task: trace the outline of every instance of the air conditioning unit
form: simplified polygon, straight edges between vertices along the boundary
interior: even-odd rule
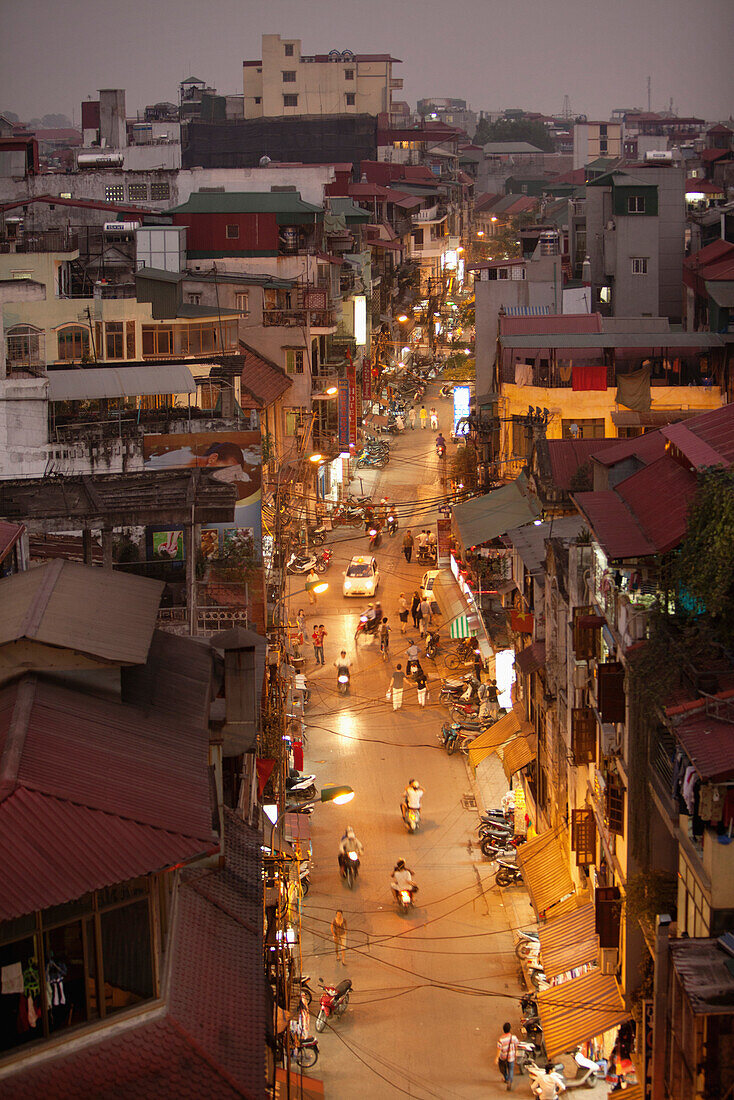
[[[600,957],[599,959],[601,972],[606,975],[614,975],[618,967],[619,959],[619,948],[600,948]]]
[[[577,663],[574,668],[573,677],[573,684],[576,689],[581,690],[588,686],[589,678],[589,672],[587,666],[582,663]]]

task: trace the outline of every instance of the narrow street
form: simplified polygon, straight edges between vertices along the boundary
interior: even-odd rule
[[[473,793],[466,758],[447,756],[437,737],[447,712],[438,702],[441,666],[420,657],[430,679],[430,700],[425,712],[418,707],[415,686],[406,686],[403,707],[395,713],[385,695],[392,668],[402,660],[413,628],[401,636],[396,604],[400,591],[411,597],[426,567],[405,562],[401,548],[406,521],[394,538],[385,536],[377,554],[381,575],[379,598],[391,625],[390,660],[383,664],[376,639],[353,641],[358,615],[367,600],[342,596],[343,571],[351,555],[366,551],[366,535],[343,527],[330,541],[336,552],[328,576],[330,587],[313,609],[302,596],[292,601],[306,610],[306,638],[317,621],[327,628],[324,669],[317,667],[308,641],[306,669],[311,687],[305,768],[316,773],[318,786],[348,782],[357,794],[349,807],[318,806],[312,817],[314,867],[303,919],[303,971],[313,976],[314,1012],[318,1009],[317,978],[331,982],[349,976],[355,984],[349,1011],[320,1037],[319,1073],[330,1096],[377,1098],[395,1095],[474,1098],[505,1094],[494,1060],[496,1039],[505,1018],[519,1027],[519,982],[510,926],[532,916],[524,891],[509,890],[508,911],[493,881],[492,866],[470,845],[478,815],[461,800]],[[433,431],[409,430],[393,445],[389,467],[363,476],[364,491],[396,503],[435,501],[439,478]],[[347,823],[352,824],[365,847],[360,874],[352,893],[339,878],[336,847]],[[402,857],[414,872],[419,890],[414,910],[406,916],[397,913],[388,882],[396,860]],[[402,791],[410,777],[417,777],[425,789],[421,829],[409,836],[398,812]],[[329,926],[337,908],[343,909],[349,929],[346,966],[336,962]],[[333,662],[343,647],[353,663],[350,697],[337,695]],[[450,401],[437,402],[441,429],[449,431]],[[413,533],[436,517],[421,511]],[[527,1077],[518,1079],[516,1090],[529,1095]],[[498,780],[497,798],[506,790],[504,777]],[[357,479],[351,492],[362,491]]]

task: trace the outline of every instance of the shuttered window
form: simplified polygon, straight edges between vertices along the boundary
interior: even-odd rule
[[[619,942],[622,904],[620,889],[614,885],[610,887],[597,887],[595,894],[595,929],[599,937],[599,948],[619,948]]]
[[[597,669],[598,681],[598,707],[603,722],[617,723],[625,721],[625,708],[626,700],[624,684],[624,668],[620,662],[607,662],[599,665]]]
[[[581,606],[573,609],[573,646],[575,654],[578,660],[596,659],[600,652],[600,631],[598,626],[587,625],[596,620],[595,608],[591,606]]]
[[[595,862],[596,854],[596,827],[593,812],[590,807],[586,807],[572,811],[571,847],[576,854],[576,862],[578,866],[591,864]]]
[[[606,809],[607,825],[610,833],[624,836],[625,798],[625,789],[619,777],[612,775],[608,777],[606,789]]]
[[[136,346],[135,323],[134,321],[128,321],[126,324],[126,359],[135,359],[136,355]]]
[[[596,758],[597,725],[594,713],[590,708],[572,708],[571,747],[574,765],[578,766],[595,762]]]

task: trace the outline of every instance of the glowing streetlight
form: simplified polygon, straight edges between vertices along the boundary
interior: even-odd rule
[[[404,323],[408,321],[408,319],[407,315],[403,313],[398,316],[398,320],[400,323]]]
[[[316,453],[308,457],[309,461],[315,464],[317,464],[322,461],[323,461],[324,457],[321,453]]]

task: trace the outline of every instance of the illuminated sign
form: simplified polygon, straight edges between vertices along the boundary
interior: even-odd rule
[[[353,298],[354,306],[354,335],[357,346],[364,346],[367,342],[367,326],[366,295],[358,295]]]
[[[470,410],[470,397],[471,391],[469,386],[456,386],[453,391],[453,398],[454,412],[453,416],[454,434],[468,434],[468,424],[464,423],[459,428],[459,421],[468,417]]]
[[[345,378],[337,380],[338,394],[338,423],[339,445],[347,448],[350,442],[349,389],[349,380]]]
[[[458,254],[456,250],[449,250],[443,254],[442,259],[444,268],[451,270],[456,270],[458,259]]]

